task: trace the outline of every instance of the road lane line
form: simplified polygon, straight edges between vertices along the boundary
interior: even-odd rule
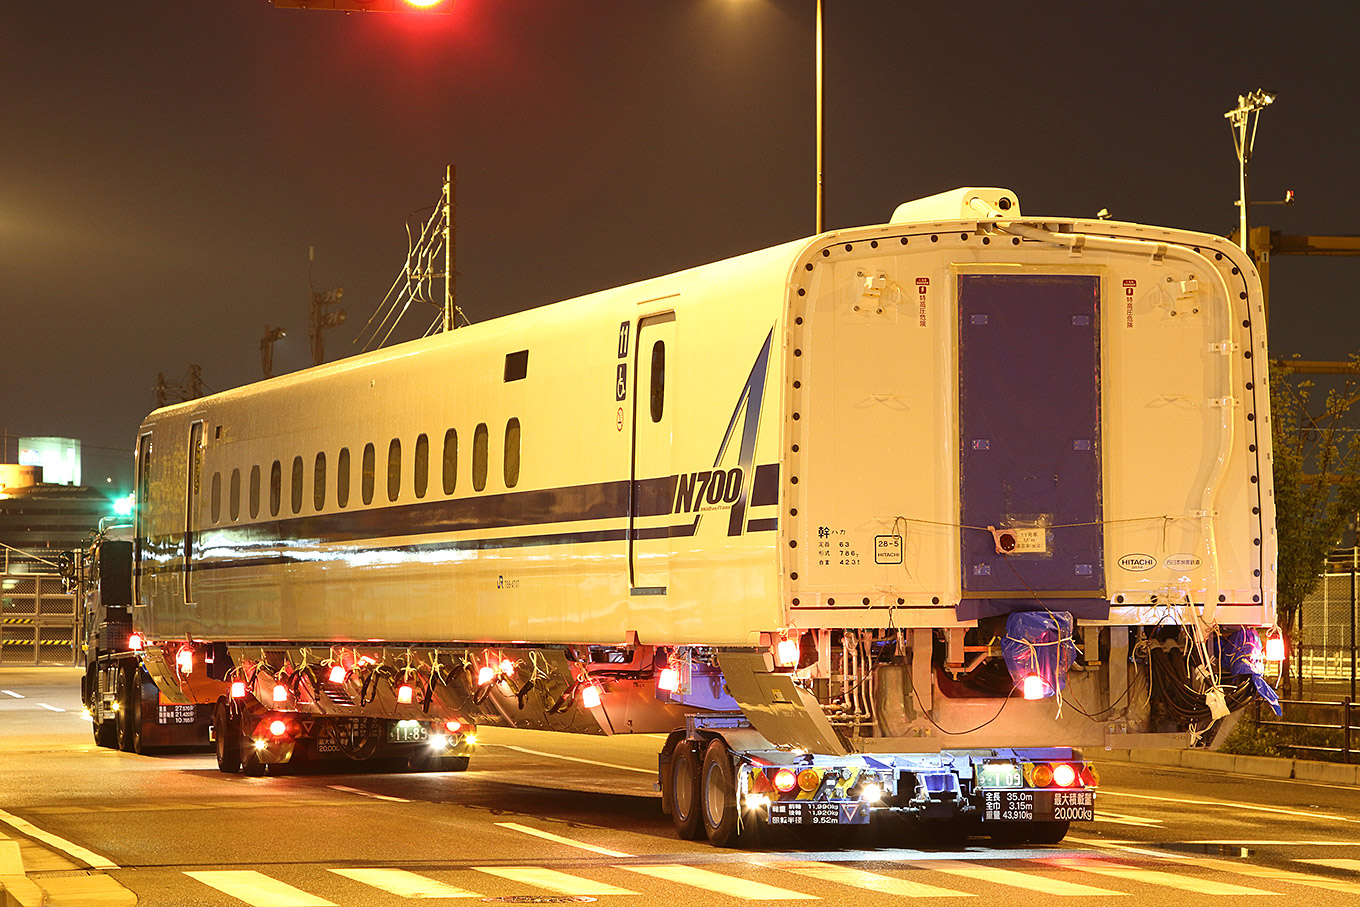
[[[0,820],[26,835],[56,848],[88,864],[92,869],[115,870],[119,868],[116,864],[104,857],[54,834],[45,831],[20,818],[0,809]]]
[[[471,867],[475,870],[509,880],[547,889],[565,895],[593,896],[598,895],[634,895],[639,893],[634,891],[545,868],[528,866],[506,866],[504,867]]]
[[[1048,876],[1042,876],[965,861],[940,860],[936,861],[915,862],[905,864],[915,867],[1022,889],[1029,892],[1040,891],[1048,895],[1081,897],[1090,896],[1127,896],[1128,892],[1105,889],[1065,881]]]
[[[1121,797],[1194,806],[1215,806],[1237,810],[1252,811],[1314,819],[1360,824],[1360,818],[1333,815],[1325,813],[1310,812],[1231,801],[1207,800],[1154,796],[1107,790],[1102,788],[1099,793],[1103,797]]]
[[[64,713],[68,710],[61,708],[57,707],[44,703],[38,703],[39,707],[55,712]]]
[[[818,896],[795,891],[698,868],[676,864],[660,864],[656,865],[621,866],[614,867],[675,883],[693,886],[715,893],[755,901],[802,900],[821,900]]]
[[[1301,859],[1294,861],[1322,866],[1347,870],[1355,872],[1360,871],[1360,859],[1334,858],[1325,858],[1319,859],[1316,858],[1312,859]]]
[[[654,768],[645,769],[593,760],[534,750],[517,746],[504,744],[479,744],[480,748],[497,747],[531,755],[574,762],[655,776],[658,771]]]
[[[1283,840],[1212,839],[1214,840],[1198,840],[1182,842],[1186,844],[1207,845],[1252,846],[1298,846],[1321,847],[1326,846],[1349,847],[1360,847],[1360,841],[1332,840],[1319,841]]]
[[[612,857],[630,857],[635,855],[589,844],[513,822],[498,822],[498,826],[535,836],[543,839]]]
[[[441,898],[482,898],[482,895],[424,876],[401,869],[391,868],[361,868],[357,869],[330,869],[331,872],[380,890],[410,899]]]
[[[1211,858],[1193,858],[1191,862],[1229,873],[1291,883],[1352,894],[1360,894],[1360,884],[1343,880],[1256,864]]]
[[[253,870],[216,870],[212,871],[185,871],[185,875],[255,907],[338,907],[333,902],[313,895]]]
[[[380,794],[376,793],[339,785],[327,785],[330,789],[385,801],[407,803],[412,802],[408,799]]]
[[[1113,840],[1109,841],[1096,839],[1089,839],[1068,835],[1063,842],[1098,848],[1112,849],[1133,854],[1152,856],[1162,859],[1177,860],[1187,858],[1182,855],[1167,851],[1132,846],[1131,842]]]
[[[1116,824],[1143,827],[1159,827],[1164,824],[1162,820],[1109,812],[1096,813],[1095,821]]]
[[[1170,888],[1207,895],[1248,896],[1278,894],[1274,892],[1208,879],[1203,879],[1157,870],[1105,862],[1099,859],[1065,857],[1041,858],[1037,861],[1055,867]]]
[[[24,699],[24,696],[16,692],[10,690],[4,689],[6,690],[0,690],[0,692],[5,694],[16,699]]]
[[[811,861],[795,861],[764,864],[773,868],[803,876],[879,893],[910,897],[973,897],[972,893],[939,887],[919,882],[869,872],[842,865]]]

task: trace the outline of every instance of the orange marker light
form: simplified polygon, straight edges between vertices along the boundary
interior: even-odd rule
[[[231,699],[241,699],[245,698],[246,692],[246,686],[244,682],[240,681],[234,681],[231,685]]]
[[[401,684],[397,690],[397,702],[404,704],[411,704],[413,697],[413,688],[408,684]]]
[[[181,673],[188,674],[192,673],[193,667],[193,660],[192,651],[186,647],[180,649],[176,657],[177,666]]]
[[[499,669],[501,674],[508,676],[512,676],[515,671],[515,662],[509,659],[505,659],[500,662]]]
[[[657,689],[666,692],[676,692],[679,688],[679,673],[677,669],[671,668],[666,668],[661,671],[658,677],[657,684]]]
[[[800,653],[799,642],[795,639],[783,639],[776,645],[776,663],[782,667],[792,667],[797,665]]]
[[[1265,644],[1264,659],[1268,662],[1278,663],[1284,661],[1286,653],[1284,639],[1277,631],[1273,631],[1267,638]]]
[[[272,698],[274,702],[286,702],[288,698],[288,691],[286,686],[282,684],[276,684],[273,688]]]
[[[599,687],[593,684],[587,684],[581,688],[580,695],[581,705],[588,709],[598,708],[601,704],[601,693]]]
[[[332,667],[329,673],[328,679],[333,684],[343,684],[346,678],[346,669],[342,666],[338,664]]]
[[[458,733],[462,727],[461,722],[455,719],[450,719],[445,722],[445,728],[450,733]]]
[[[488,665],[479,669],[477,681],[479,686],[484,686],[492,682],[496,675],[495,669]]]
[[[1030,674],[1025,677],[1022,684],[1022,690],[1024,699],[1029,700],[1038,700],[1044,698],[1047,693],[1047,686],[1042,677],[1036,674]]]
[[[144,646],[144,639],[140,633],[132,633],[128,639],[128,644],[129,648],[135,651],[141,650]]]

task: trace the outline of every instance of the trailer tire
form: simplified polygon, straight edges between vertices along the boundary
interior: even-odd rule
[[[674,749],[671,762],[669,799],[673,823],[680,838],[687,840],[697,840],[703,835],[702,802],[700,787],[700,773],[701,765],[694,741],[682,740]]]
[[[140,700],[138,684],[134,683],[132,671],[125,669],[118,671],[116,683],[116,699],[118,706],[116,725],[118,748],[125,752],[134,752],[134,724],[140,721]],[[133,699],[135,694],[137,701],[135,711]]]
[[[117,749],[118,745],[118,728],[115,720],[95,720],[93,724],[93,734],[96,745],[100,747]]]
[[[749,836],[750,826],[743,828],[740,822],[739,806],[737,802],[736,777],[730,750],[722,739],[714,739],[709,745],[705,753],[701,775],[702,809],[703,824],[709,840],[714,846],[723,847],[739,846]]]
[[[242,764],[241,771],[244,775],[252,777],[259,777],[265,774],[265,764],[262,762],[252,746],[245,746],[242,758]]]
[[[242,767],[243,735],[237,722],[231,719],[224,703],[219,702],[214,709],[213,727],[214,731],[216,757],[219,770],[224,773],[233,774],[240,772]]]

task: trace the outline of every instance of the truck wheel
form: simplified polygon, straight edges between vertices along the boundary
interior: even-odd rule
[[[709,840],[714,845],[720,847],[738,846],[747,835],[750,825],[745,828],[740,827],[734,767],[728,746],[722,740],[716,739],[709,744],[705,754],[701,775],[702,809],[703,824]]]
[[[669,797],[673,822],[680,838],[687,840],[696,840],[704,833],[701,812],[700,775],[700,763],[693,741],[683,740],[676,745],[672,755]]]
[[[263,776],[265,772],[265,765],[260,759],[254,747],[252,742],[247,742],[243,737],[242,773],[248,776],[255,777]]]
[[[123,748],[140,755],[145,754],[148,748],[144,745],[143,730],[143,708],[140,669],[134,668],[129,679],[129,692],[128,727],[130,734],[129,745]]]
[[[96,745],[106,748],[118,748],[118,729],[115,721],[109,720],[100,721],[96,719],[93,724],[93,732]]]
[[[115,683],[116,699],[118,709],[115,720],[118,748],[123,751],[132,752],[132,738],[131,723],[133,715],[131,699],[131,685],[127,670],[120,670],[117,674]]]
[[[241,770],[242,760],[243,736],[237,723],[231,720],[223,703],[218,703],[214,710],[213,724],[217,765],[222,773],[235,774]]]

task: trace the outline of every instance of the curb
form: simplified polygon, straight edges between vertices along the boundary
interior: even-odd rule
[[[1092,751],[1093,761],[1105,760],[1143,764],[1190,768],[1234,774],[1283,779],[1303,780],[1360,787],[1360,765],[1322,762],[1291,758],[1236,755],[1197,749],[1167,749],[1121,750],[1113,749]]]

